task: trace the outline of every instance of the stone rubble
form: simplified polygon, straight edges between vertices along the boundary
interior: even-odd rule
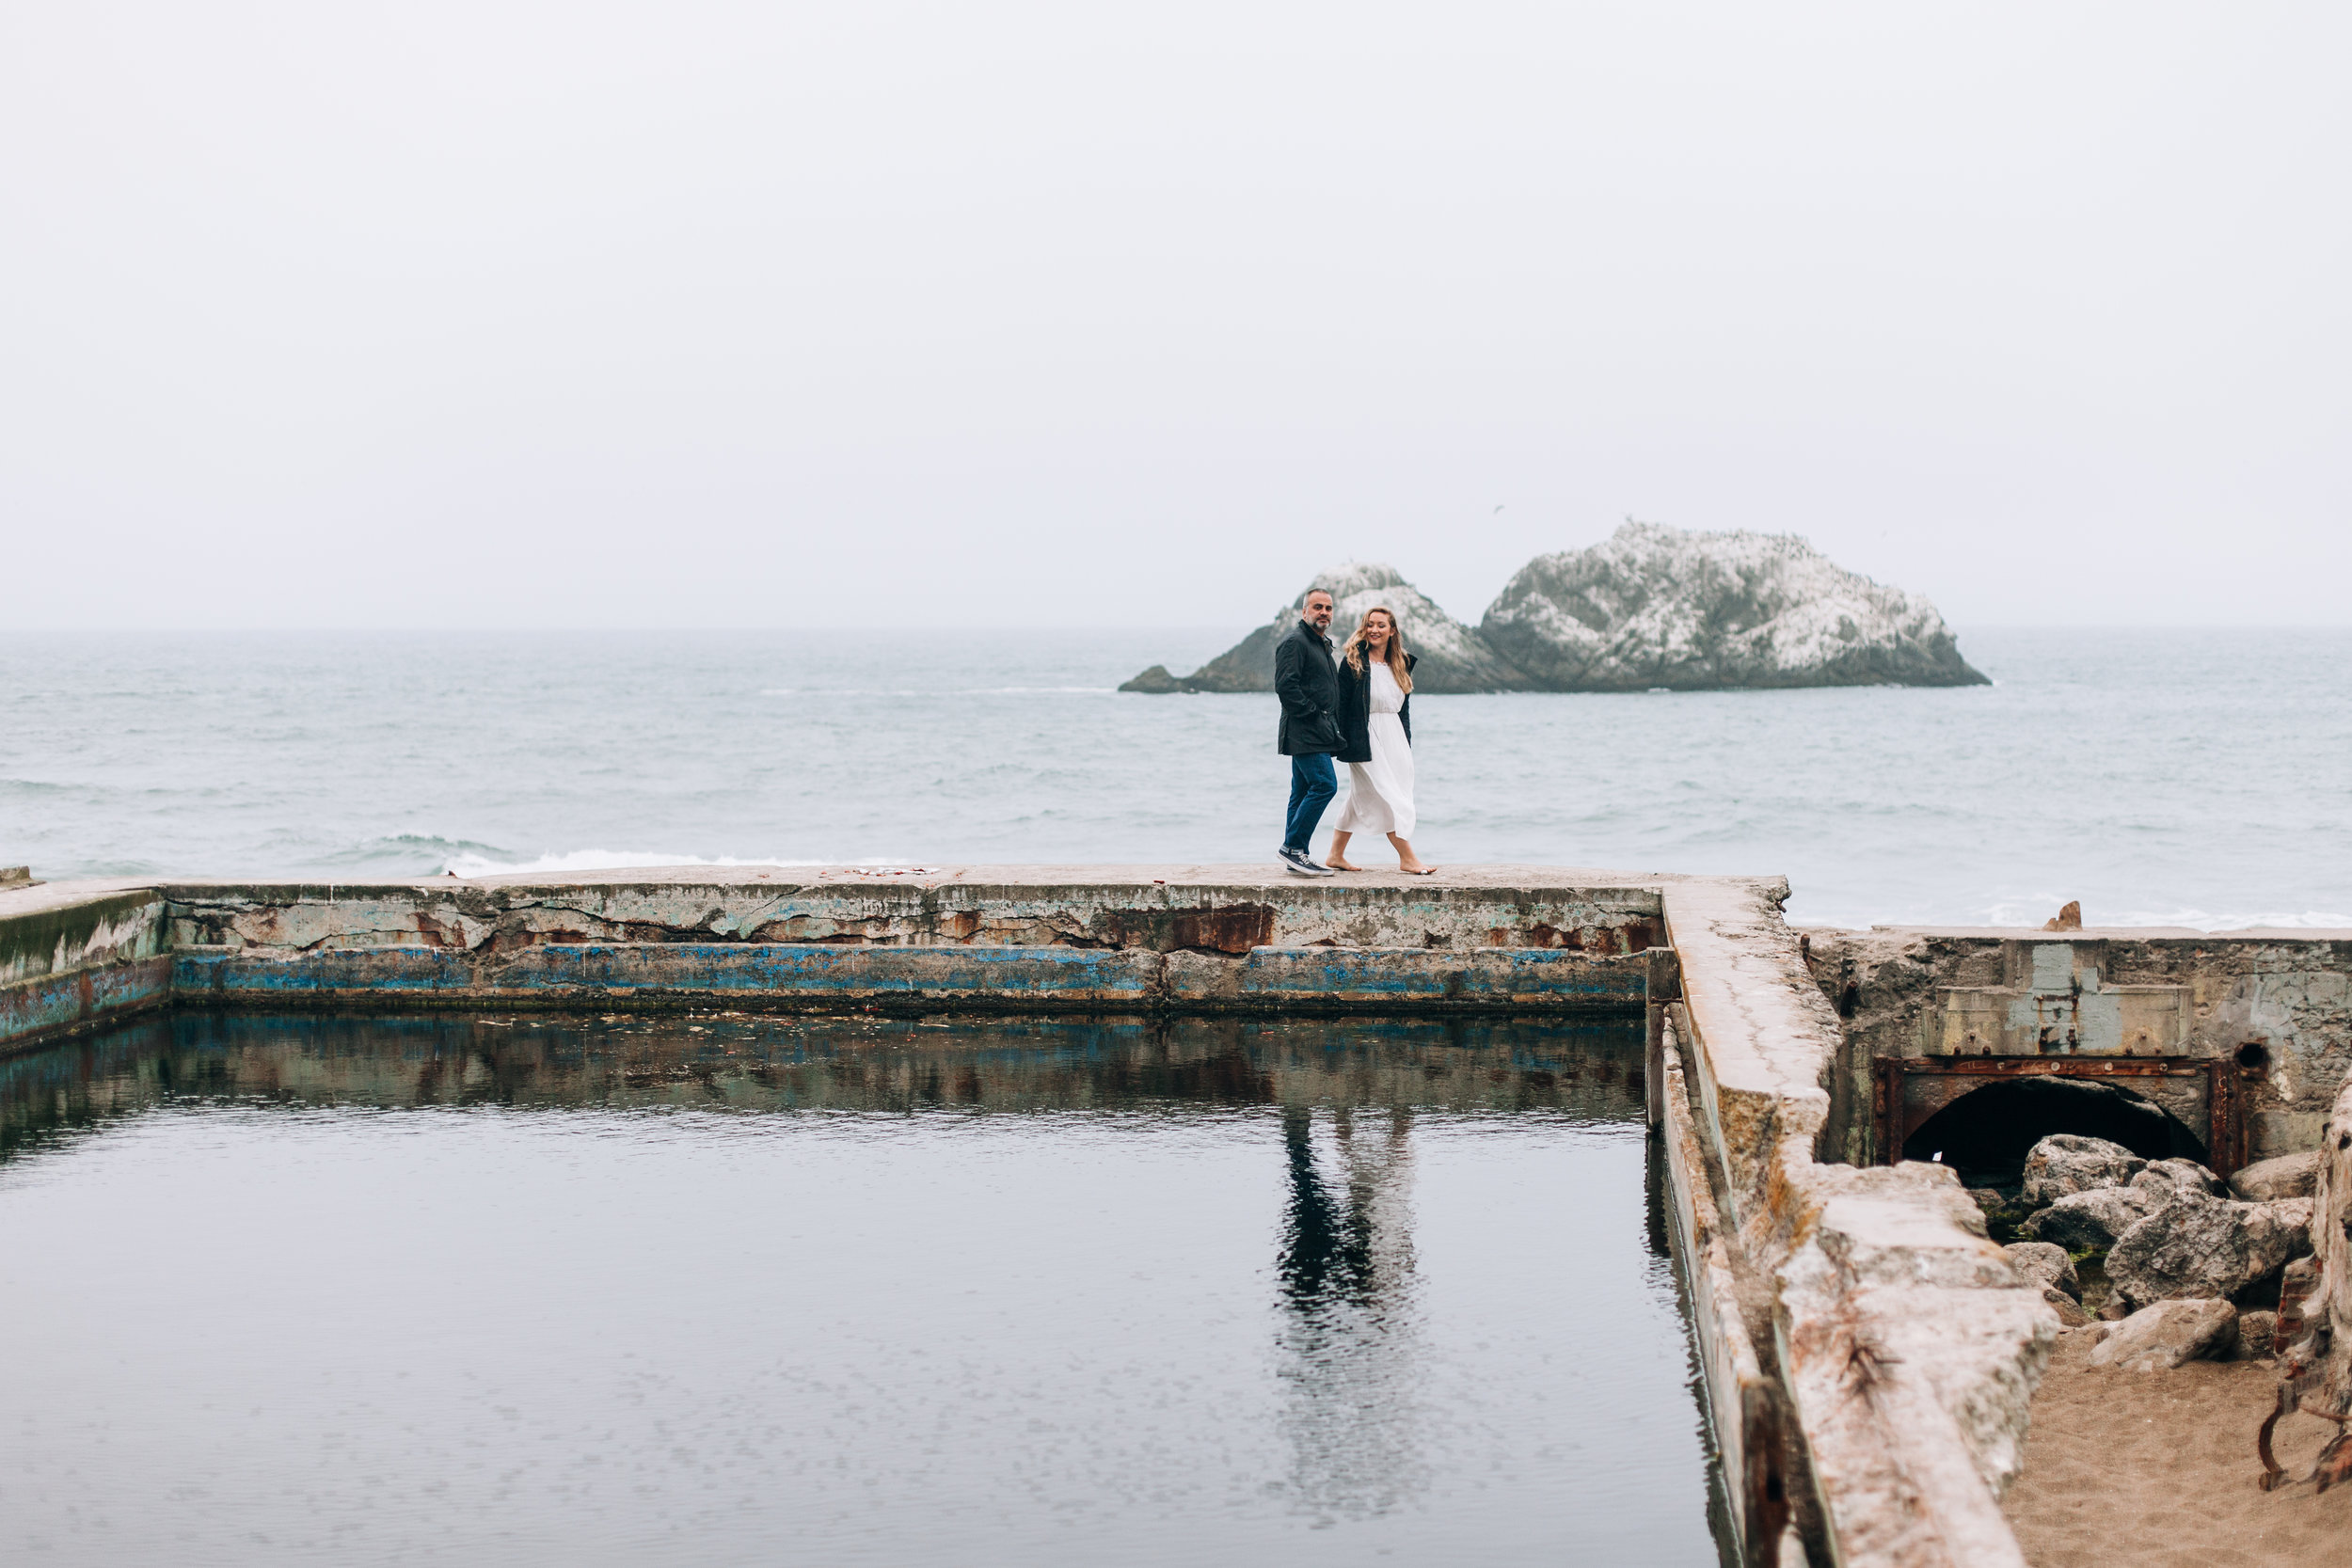
[[[2109,1329],[2090,1351],[2090,1364],[2129,1372],[2168,1370],[2190,1361],[2230,1353],[2236,1344],[2237,1310],[2228,1301],[2212,1299],[2165,1300],[2133,1314]]]
[[[2123,1186],[2150,1164],[2121,1145],[2099,1138],[2076,1134],[2055,1134],[2042,1138],[2029,1153],[2024,1166],[2023,1202],[2029,1208],[2042,1208],[2064,1197],[2091,1190]]]
[[[2079,1303],[2083,1293],[2074,1260],[2065,1248],[2053,1243],[2039,1242],[2019,1242],[2003,1248],[2016,1272],[2026,1280],[2046,1287],[2054,1287]]]
[[[2191,1161],[2178,1158],[2151,1162],[2142,1172],[2132,1180],[2132,1185],[2147,1187],[2157,1180],[2180,1192],[2217,1197],[2230,1196],[2228,1185],[2205,1166]]]
[[[2137,1222],[2117,1239],[2106,1259],[2106,1272],[2118,1296],[2137,1310],[2170,1299],[2230,1297],[2275,1273],[2289,1259],[2298,1232],[2275,1208],[2183,1191],[2169,1204]]]
[[[2275,1202],[2284,1199],[2308,1198],[2312,1196],[2321,1162],[2321,1154],[2317,1150],[2265,1160],[2243,1167],[2232,1175],[2228,1184],[2232,1195],[2246,1202]]]
[[[2061,1198],[2029,1218],[2020,1228],[2026,1239],[2052,1243],[2073,1252],[2110,1249],[2129,1228],[2169,1205],[2167,1190],[2159,1178],[2155,1191],[2136,1187],[2107,1186],[2076,1193]]]
[[[2004,1249],[2014,1271],[2041,1292],[2066,1326],[2086,1321],[2077,1259],[2101,1253],[2110,1293],[2097,1314],[2122,1335],[2093,1357],[2098,1364],[2170,1365],[2200,1355],[2244,1358],[2269,1357],[2277,1319],[2267,1310],[2249,1311],[2241,1331],[2233,1299],[2259,1307],[2266,1302],[2284,1264],[2311,1251],[2313,1201],[2307,1196],[2320,1167],[2318,1156],[2293,1156],[2249,1167],[2227,1182],[2195,1161],[2176,1158],[2147,1161],[2114,1142],[2074,1134],[2055,1134],[2037,1143],[2025,1164],[2023,1207],[2033,1211],[2019,1228],[2026,1239]],[[2227,1317],[2227,1332],[2212,1328]]]

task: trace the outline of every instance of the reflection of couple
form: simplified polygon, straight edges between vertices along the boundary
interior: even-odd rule
[[[1356,832],[1383,832],[1396,849],[1404,871],[1426,875],[1436,869],[1422,864],[1408,839],[1416,821],[1409,709],[1414,657],[1406,652],[1394,615],[1385,608],[1369,609],[1336,657],[1327,631],[1335,608],[1331,594],[1319,590],[1308,594],[1299,624],[1276,645],[1275,684],[1281,709],[1277,747],[1293,761],[1286,835],[1279,858],[1295,875],[1317,876],[1361,869],[1346,861],[1347,845]],[[1349,764],[1351,791],[1323,863],[1310,854],[1311,837],[1325,809],[1337,793],[1334,759]]]

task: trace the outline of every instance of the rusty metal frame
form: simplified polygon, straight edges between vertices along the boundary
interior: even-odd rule
[[[1903,1083],[1915,1077],[1997,1079],[2052,1076],[2094,1082],[2116,1078],[2203,1076],[2206,1081],[2209,1168],[2225,1177],[2247,1163],[2246,1080],[2256,1072],[2227,1058],[2168,1056],[2122,1057],[2066,1055],[2020,1057],[1975,1056],[1880,1057],[1873,1060],[1872,1140],[1874,1162],[1884,1165],[1899,1162],[1899,1141],[1894,1136]]]

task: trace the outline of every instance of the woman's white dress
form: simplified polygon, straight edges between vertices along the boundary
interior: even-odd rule
[[[1406,698],[1387,663],[1375,661],[1370,671],[1370,763],[1349,763],[1351,792],[1336,826],[1339,832],[1390,833],[1409,838],[1416,827],[1413,754],[1399,715]]]

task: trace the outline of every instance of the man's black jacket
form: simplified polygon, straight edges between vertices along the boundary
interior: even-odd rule
[[[1343,744],[1335,754],[1337,761],[1354,763],[1369,762],[1372,758],[1369,726],[1371,694],[1372,660],[1366,654],[1360,671],[1351,670],[1343,658],[1338,665],[1339,701],[1336,710]],[[1398,713],[1408,745],[1411,739],[1410,693],[1405,695]],[[1417,656],[1406,653],[1405,657],[1408,676],[1417,660]]]
[[[1302,620],[1279,641],[1275,652],[1275,689],[1281,706],[1277,747],[1281,755],[1326,754],[1341,751],[1343,740],[1336,715],[1339,700],[1339,673],[1328,641]]]

